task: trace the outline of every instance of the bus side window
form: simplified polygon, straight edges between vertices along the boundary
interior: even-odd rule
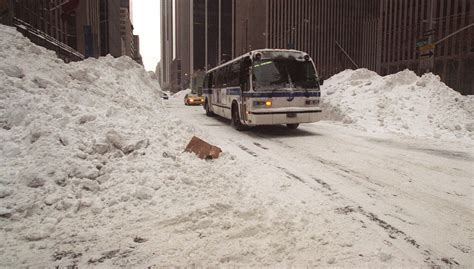
[[[214,73],[209,73],[208,82],[208,87],[209,89],[214,88],[215,88],[214,77]]]
[[[213,87],[216,88],[221,88],[221,73],[220,69],[218,69],[213,72]]]
[[[239,81],[240,65],[240,61],[235,63],[234,63],[231,65],[229,78],[230,84],[230,86],[235,87],[239,87]]]
[[[240,66],[239,83],[242,90],[243,91],[249,91],[250,89],[249,78],[249,74],[251,63],[251,61],[249,57],[247,57],[243,59]]]
[[[229,75],[230,73],[230,66],[228,65],[221,69],[222,75],[222,87],[229,87],[230,85]]]
[[[209,85],[209,74],[206,74],[203,82],[203,89],[210,88],[208,87]]]

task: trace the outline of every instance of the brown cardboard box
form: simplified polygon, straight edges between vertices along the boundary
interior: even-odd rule
[[[194,136],[191,140],[187,146],[185,150],[187,152],[192,152],[196,154],[199,158],[204,159],[217,159],[222,151],[220,148],[209,144],[206,142]]]

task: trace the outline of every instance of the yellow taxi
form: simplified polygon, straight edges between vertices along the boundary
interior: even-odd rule
[[[184,98],[184,104],[187,105],[203,105],[205,101],[204,97],[203,96],[199,96],[194,94],[186,94]]]

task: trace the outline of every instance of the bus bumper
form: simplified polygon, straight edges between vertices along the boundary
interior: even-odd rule
[[[306,123],[310,123],[319,121],[321,109],[316,109],[309,111],[299,111],[277,112],[267,112],[263,113],[255,112],[247,112],[247,119],[246,123],[251,126],[260,125],[270,125],[287,124]]]

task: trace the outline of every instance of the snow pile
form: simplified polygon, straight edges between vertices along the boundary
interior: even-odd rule
[[[346,123],[367,131],[371,133],[396,133],[411,136],[451,139],[474,139],[474,99],[468,96],[464,96],[446,86],[437,75],[429,74],[418,77],[414,72],[407,70],[383,77],[366,69],[346,70],[328,79],[322,91],[322,96],[326,109],[339,116]]]
[[[182,210],[213,210],[211,204],[218,208],[216,201],[225,201],[230,194],[239,191],[238,183],[228,179],[238,177],[240,172],[233,167],[234,161],[225,155],[214,163],[203,161],[188,153],[183,153],[184,147],[195,132],[179,120],[171,118],[163,107],[158,84],[143,68],[127,57],[117,59],[107,57],[66,64],[56,57],[54,53],[31,43],[12,28],[0,25],[0,229],[3,237],[0,243],[0,267],[13,267],[33,265],[50,267],[50,263],[67,264],[72,261],[92,265],[116,258],[118,263],[141,263],[143,257],[133,260],[123,259],[133,251],[120,245],[119,241],[128,236],[123,231],[140,224],[141,219],[153,217],[160,220],[175,217]],[[102,255],[106,247],[113,248],[111,253]],[[94,255],[94,248],[98,253],[96,259],[90,255]],[[141,243],[144,238],[134,240]],[[89,256],[82,257],[87,250]]]

